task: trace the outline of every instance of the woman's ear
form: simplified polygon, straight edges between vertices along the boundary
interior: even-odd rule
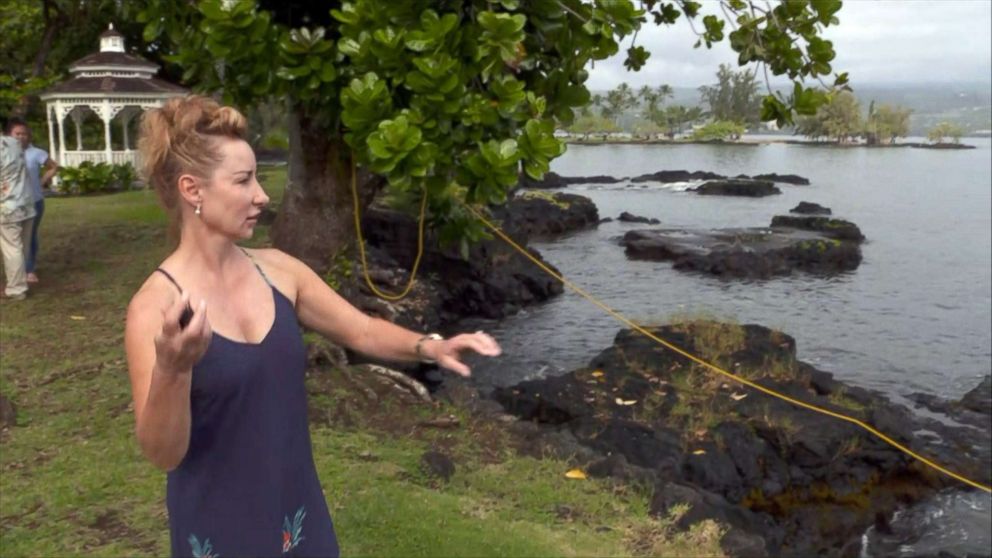
[[[188,174],[182,174],[178,180],[178,190],[185,203],[195,207],[202,202],[201,189],[201,179]]]

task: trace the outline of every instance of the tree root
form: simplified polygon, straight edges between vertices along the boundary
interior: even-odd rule
[[[373,364],[364,364],[357,367],[387,378],[414,394],[417,398],[426,403],[432,403],[433,401],[427,389],[423,384],[401,372]]]

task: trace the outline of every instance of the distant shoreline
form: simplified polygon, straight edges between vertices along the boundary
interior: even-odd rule
[[[724,140],[685,140],[616,138],[604,139],[593,139],[563,138],[566,144],[575,145],[598,146],[603,145],[722,145],[751,147],[772,144],[782,144],[832,148],[911,148],[949,150],[976,149],[975,145],[959,143],[942,143],[900,142],[889,144],[878,144],[870,145],[863,143],[849,143],[823,142],[772,137],[767,139],[760,136],[749,136],[736,141]]]

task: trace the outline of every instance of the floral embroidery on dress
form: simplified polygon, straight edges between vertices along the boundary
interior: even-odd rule
[[[201,544],[195,535],[191,534],[188,540],[191,545],[193,558],[219,558],[219,555],[213,553],[213,549],[209,539],[205,539],[201,546]]]
[[[304,506],[301,506],[296,512],[291,524],[288,516],[284,517],[283,529],[282,532],[283,544],[282,551],[284,554],[297,547],[304,538],[301,534],[303,521],[306,515]]]

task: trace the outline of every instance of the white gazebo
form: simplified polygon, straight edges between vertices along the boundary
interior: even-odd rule
[[[132,150],[128,130],[129,121],[146,109],[160,106],[166,99],[187,94],[189,90],[155,77],[159,66],[138,56],[125,53],[124,37],[111,26],[100,37],[100,51],[84,57],[70,65],[71,78],[56,85],[39,96],[46,106],[50,149],[61,166],[76,166],[85,161],[119,164],[128,163],[138,166],[137,152]],[[104,127],[104,150],[82,150],[82,124],[91,112],[102,120]],[[69,149],[65,139],[65,117],[71,117],[75,128],[76,150]],[[123,150],[114,150],[111,143],[112,125],[115,120],[121,124]]]

